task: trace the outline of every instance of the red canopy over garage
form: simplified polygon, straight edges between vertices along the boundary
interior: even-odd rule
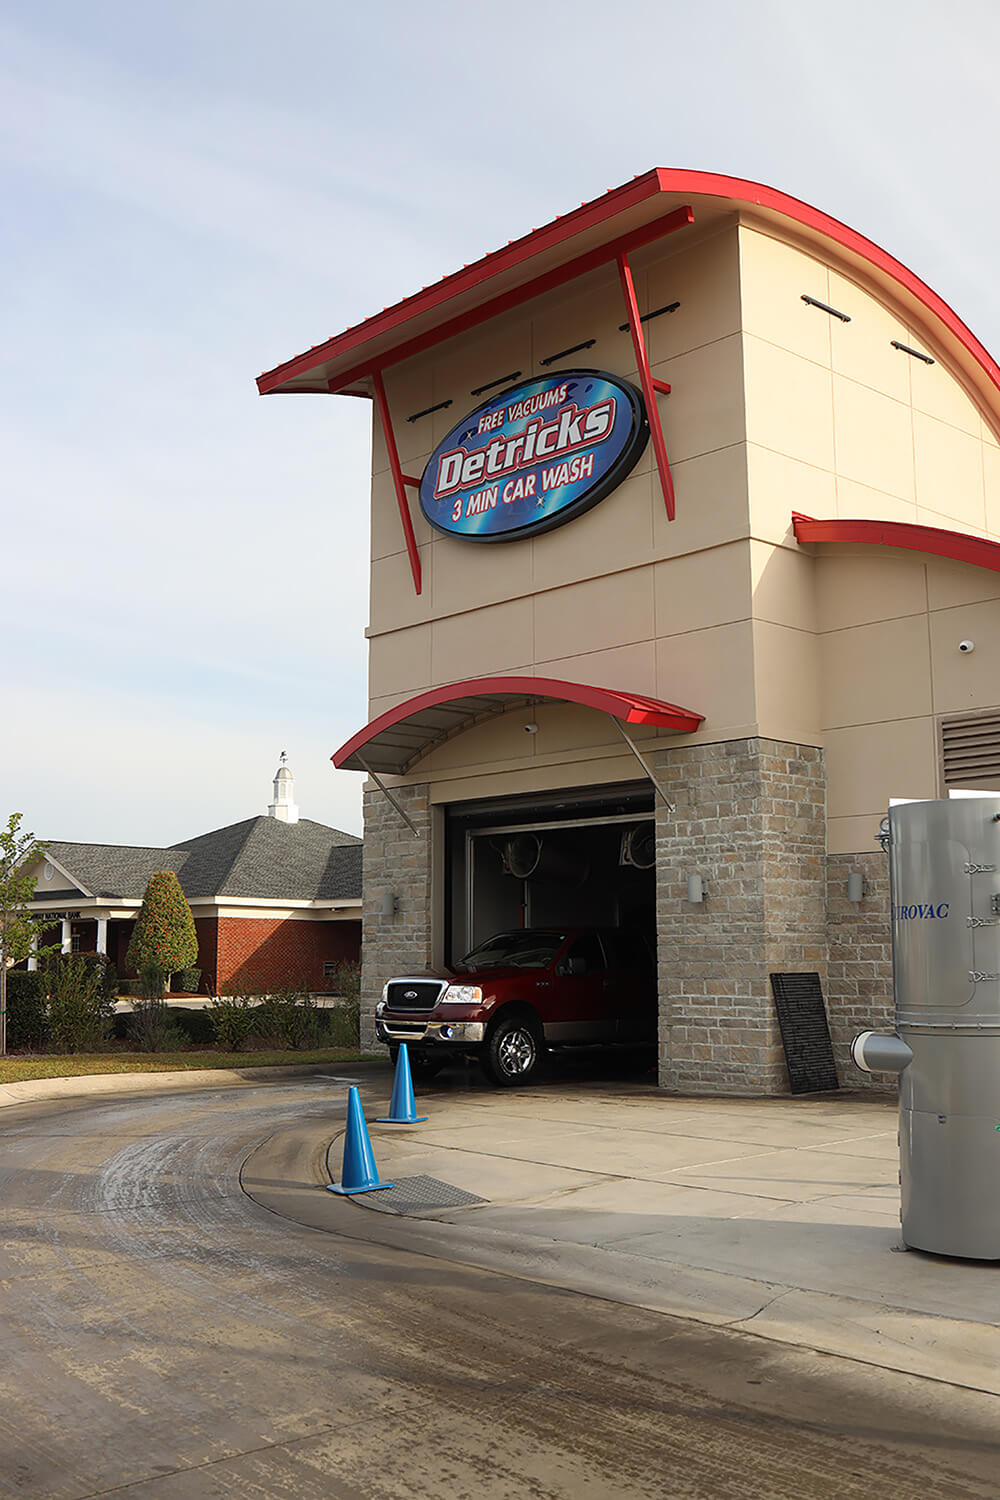
[[[337,768],[401,775],[432,748],[469,728],[514,708],[546,702],[573,703],[596,709],[629,724],[643,724],[678,732],[694,732],[705,717],[694,711],[639,694],[559,680],[533,677],[488,677],[447,684],[410,698],[373,720],[337,750],[331,758]]]

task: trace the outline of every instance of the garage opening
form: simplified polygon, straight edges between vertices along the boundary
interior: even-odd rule
[[[459,804],[446,809],[446,956],[453,963],[497,933],[531,927],[597,928],[620,934],[625,946],[639,948],[655,963],[655,843],[652,787],[642,782],[602,788],[577,789],[548,795]]]

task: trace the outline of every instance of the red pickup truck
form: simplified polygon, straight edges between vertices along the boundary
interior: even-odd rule
[[[415,1076],[432,1077],[452,1056],[478,1057],[488,1078],[500,1087],[526,1083],[536,1071],[543,1051],[559,1046],[600,1043],[652,1044],[656,1036],[656,974],[651,952],[642,935],[606,928],[531,928],[497,934],[473,950],[449,973],[391,978],[376,1009],[376,1033],[395,1059],[399,1043],[405,1040]]]

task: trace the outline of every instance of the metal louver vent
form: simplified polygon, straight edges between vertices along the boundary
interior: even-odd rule
[[[944,787],[981,787],[985,789],[1000,789],[1000,709],[987,712],[950,717],[941,721],[941,751]]]

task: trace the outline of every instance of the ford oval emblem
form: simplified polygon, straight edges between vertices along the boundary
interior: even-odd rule
[[[482,541],[511,540],[553,528],[585,512],[619,485],[634,467],[646,446],[649,430],[641,393],[627,382],[604,371],[562,370],[524,381],[490,398],[463,418],[437,446],[424,469],[419,490],[421,510],[433,527],[447,534]]]
[[[413,990],[409,990],[403,993],[403,998],[410,1000],[418,998],[417,992]]]

